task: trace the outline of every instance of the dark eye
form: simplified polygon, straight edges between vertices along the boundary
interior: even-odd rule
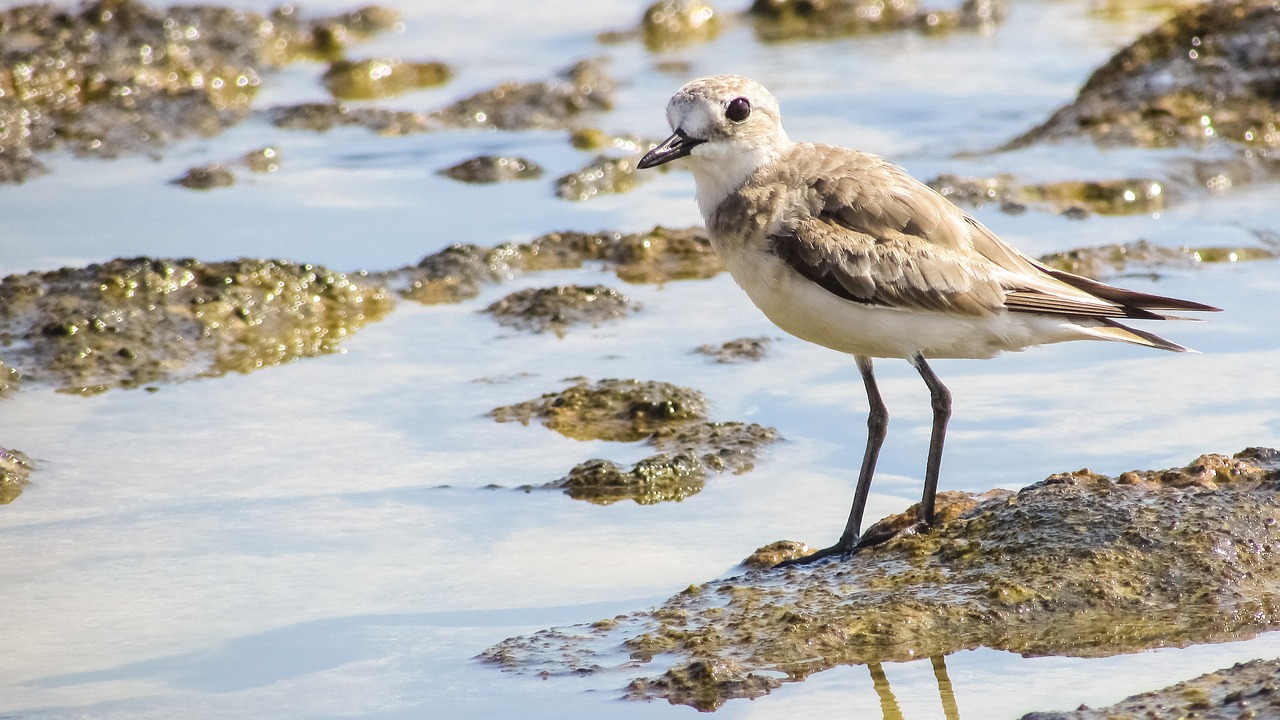
[[[728,103],[725,113],[726,118],[735,123],[740,123],[746,120],[749,116],[751,112],[751,105],[748,99],[744,97],[738,97]]]

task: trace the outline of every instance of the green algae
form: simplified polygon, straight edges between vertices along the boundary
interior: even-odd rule
[[[608,73],[602,59],[589,59],[573,64],[555,79],[537,82],[516,82],[504,83],[459,100],[432,113],[431,117],[445,126],[468,128],[510,130],[573,128],[585,115],[612,109],[613,91],[616,83]]]
[[[1206,455],[1177,470],[1127,472],[1114,479],[1085,470],[1057,475],[1017,492],[998,490],[976,496],[963,493],[940,493],[938,525],[923,534],[900,534],[847,560],[783,569],[754,570],[674,596],[659,607],[616,617],[608,628],[565,627],[506,640],[483,653],[481,659],[512,671],[560,674],[576,667],[599,666],[621,650],[632,656],[625,666],[631,673],[661,657],[675,675],[633,679],[627,690],[629,698],[663,698],[708,710],[733,697],[751,697],[761,686],[750,677],[768,670],[792,682],[837,665],[901,661],[983,646],[1028,655],[1104,656],[1153,648],[1246,638],[1280,625],[1280,567],[1272,560],[1280,547],[1280,451],[1251,448],[1234,456]],[[914,508],[868,530],[868,535],[913,524]],[[729,670],[688,672],[696,661]]]
[[[317,266],[258,259],[205,263],[192,259],[119,259],[98,265],[8,276],[0,281],[0,344],[6,359],[26,380],[54,384],[68,392],[95,393],[114,387],[135,387],[151,383],[250,371],[337,350],[343,340],[360,327],[383,317],[392,307],[392,298],[381,286],[357,275],[349,276]]]

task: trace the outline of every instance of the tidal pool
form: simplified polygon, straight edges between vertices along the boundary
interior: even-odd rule
[[[852,359],[782,336],[725,276],[632,285],[597,263],[578,269],[519,273],[460,303],[425,305],[401,298],[389,315],[352,333],[336,352],[251,372],[79,396],[31,381],[0,399],[0,446],[25,452],[36,465],[28,485],[0,511],[0,715],[23,718],[252,717],[677,717],[693,711],[664,702],[622,701],[626,672],[546,677],[505,673],[474,658],[506,638],[655,607],[681,589],[739,573],[738,563],[757,548],[783,538],[824,545],[839,535],[864,442],[865,402]],[[1099,149],[1082,140],[991,152],[1069,103],[1094,68],[1173,11],[1168,5],[1117,0],[1011,0],[999,25],[936,35],[907,30],[850,37],[763,42],[751,23],[737,18],[749,2],[713,4],[724,17],[716,37],[654,53],[637,37],[597,35],[639,26],[644,2],[480,2],[443,7],[392,1],[403,27],[350,46],[350,57],[446,62],[455,74],[442,86],[350,106],[428,112],[508,80],[544,81],[581,59],[602,55],[616,84],[612,110],[585,115],[583,124],[616,136],[663,137],[667,96],[691,77],[729,71],[757,77],[780,98],[791,137],[850,145],[891,157],[920,178],[1013,176],[1023,185],[1148,178],[1182,183],[1159,212],[1084,216],[1034,204],[1018,215],[988,204],[972,212],[1003,237],[1033,256],[1142,239],[1159,247],[1271,247],[1280,228],[1276,182],[1185,170],[1221,157],[1218,148]],[[329,100],[319,60],[264,73],[248,119],[217,136],[184,138],[150,154],[103,161],[45,154],[49,173],[0,188],[0,276],[136,257],[272,258],[344,272],[397,270],[455,242],[491,246],[559,231],[631,233],[699,225],[691,177],[677,169],[625,191],[573,202],[556,196],[555,180],[591,164],[597,152],[573,149],[569,130],[441,130],[389,137],[351,126],[320,133],[274,126],[271,107]],[[1205,323],[1166,323],[1157,331],[1203,354],[1177,355],[1095,343],[1039,348],[993,360],[937,363],[956,401],[940,489],[1016,488],[1083,466],[1105,474],[1180,466],[1200,454],[1280,444],[1280,329],[1273,315],[1280,289],[1275,259],[1125,270],[1104,280],[1223,307]],[[1019,656],[986,648],[878,666],[842,666],[717,710],[724,717],[1018,718],[1027,712],[1097,707],[1250,659],[1280,657],[1280,632],[1248,640],[1095,658]],[[590,504],[544,488],[592,457],[629,467],[654,451],[642,443],[570,439],[538,424],[495,423],[491,410],[606,377],[672,383],[704,394],[710,419],[775,427],[779,435],[743,474],[709,474],[701,491],[678,502]],[[906,362],[876,363],[892,420],[867,518],[901,511],[917,499],[930,426],[927,392]],[[521,289],[600,285],[615,289],[640,308],[615,322],[568,326],[562,336],[500,326],[483,309]],[[522,157],[544,169],[540,178],[495,184],[461,184],[438,172],[480,155]],[[265,146],[279,150],[276,172],[238,172],[232,186],[195,191],[170,183],[192,167],[231,162]],[[770,338],[759,360],[723,364],[697,349],[747,338]],[[304,6],[317,15],[354,9],[332,0]],[[234,5],[264,12],[272,5],[254,0]]]

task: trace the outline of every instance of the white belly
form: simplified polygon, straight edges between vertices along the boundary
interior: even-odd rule
[[[744,249],[738,252],[721,252],[729,271],[757,307],[777,326],[796,337],[837,351],[869,357],[909,358],[920,352],[927,358],[990,358],[1004,351],[1021,350],[1032,345],[1093,338],[1085,329],[1064,318],[1003,311],[979,316],[893,308],[845,301],[798,274],[773,254]]]

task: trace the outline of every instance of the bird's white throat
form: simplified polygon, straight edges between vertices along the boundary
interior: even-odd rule
[[[689,159],[689,164],[696,183],[696,198],[704,220],[708,222],[717,207],[728,197],[739,189],[756,171],[777,159],[790,143],[784,138],[781,142],[757,145],[722,140],[709,142],[695,148]]]

